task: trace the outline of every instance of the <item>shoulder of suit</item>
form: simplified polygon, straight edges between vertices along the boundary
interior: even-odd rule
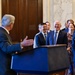
[[[50,35],[52,36],[54,33],[54,31],[52,29],[48,34],[47,32],[47,36],[51,36]]]
[[[55,30],[50,30],[50,32],[49,33],[55,32],[53,31]]]
[[[67,34],[67,32],[60,30],[61,33],[66,34]]]
[[[64,31],[66,29],[64,28],[60,30]]]
[[[37,36],[43,33],[39,32],[36,34],[34,35]]]

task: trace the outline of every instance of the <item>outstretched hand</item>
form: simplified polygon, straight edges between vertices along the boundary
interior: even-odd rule
[[[22,47],[29,46],[33,45],[33,39],[28,39],[28,36],[24,37],[26,38],[21,42],[21,45]]]

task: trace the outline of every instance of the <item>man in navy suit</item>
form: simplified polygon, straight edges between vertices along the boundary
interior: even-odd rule
[[[74,30],[72,41],[72,47],[73,59],[73,64],[74,68],[73,66],[74,70],[74,75],[75,75],[75,32]]]
[[[61,30],[60,31],[61,25],[62,24],[58,21],[57,20],[54,24],[55,30],[51,32],[48,33],[47,38],[47,43],[46,41],[47,45],[62,44],[67,44],[68,43],[67,34],[67,33]],[[54,40],[55,34],[57,32],[56,40],[55,39]],[[54,42],[56,41],[56,43]]]
[[[33,40],[31,39],[27,40],[27,36],[22,42],[16,44],[12,44],[12,43],[11,39],[9,35],[9,31],[12,30],[14,24],[15,18],[13,15],[7,14],[3,16],[2,21],[2,26],[0,28],[0,75],[17,75],[16,72],[10,69],[11,61],[12,54],[17,51],[17,52],[22,51],[23,47],[32,45],[33,44]]]
[[[34,43],[33,48],[39,47],[43,45],[46,45],[46,41],[47,31],[47,27],[46,23],[43,23],[39,24],[39,33],[36,34],[34,38]]]

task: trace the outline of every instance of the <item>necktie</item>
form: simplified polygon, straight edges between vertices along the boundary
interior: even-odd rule
[[[44,36],[46,40],[47,35],[45,33]]]
[[[57,40],[57,34],[58,32],[56,30],[54,37],[54,44],[56,44]]]

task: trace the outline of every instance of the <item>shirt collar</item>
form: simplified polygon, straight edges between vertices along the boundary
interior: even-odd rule
[[[42,32],[43,36],[45,33],[47,36],[47,33]]]
[[[50,30],[47,31],[50,32]]]
[[[54,32],[58,32],[59,34],[60,30],[56,31],[55,29]]]
[[[9,32],[5,27],[1,26],[5,31],[9,34]]]

